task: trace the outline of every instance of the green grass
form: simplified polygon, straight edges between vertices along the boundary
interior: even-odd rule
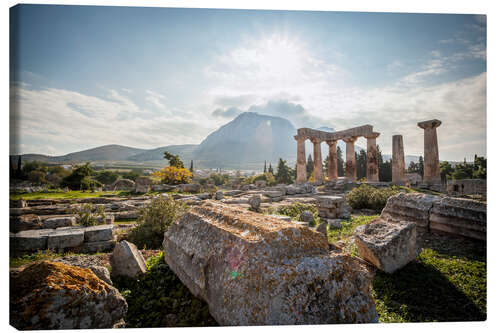
[[[121,219],[120,220],[116,220],[115,219],[114,224],[130,224],[137,223],[137,219]]]
[[[412,188],[404,186],[396,186],[398,189],[403,191],[407,193],[419,193],[435,195],[442,195],[443,193],[438,192],[430,190],[424,189]]]
[[[479,321],[486,320],[486,260],[477,260],[470,258],[458,258],[440,253],[430,248],[424,248],[416,260],[393,274],[388,274],[378,271],[373,282],[373,291],[380,322],[412,322]]]
[[[127,191],[110,191],[94,192],[70,191],[66,192],[60,191],[50,191],[46,193],[40,192],[26,193],[22,193],[10,194],[10,200],[17,200],[22,199],[26,200],[45,199],[69,199],[86,198],[90,198],[108,196],[127,196],[131,193]]]
[[[341,224],[342,228],[338,229],[330,229],[328,232],[328,236],[329,242],[344,241],[348,238],[353,235],[355,230],[358,226],[366,224],[370,222],[380,216],[376,215],[371,216],[367,216],[361,215],[363,216],[358,216],[352,217],[348,220],[342,221]]]
[[[39,250],[38,252],[32,254],[28,254],[18,257],[9,257],[9,267],[14,268],[19,267],[23,265],[37,261],[44,260],[52,260],[57,258],[69,256],[88,255],[100,255],[104,253],[85,254],[66,252],[68,253],[59,253],[53,252],[49,250],[45,250],[43,251]]]

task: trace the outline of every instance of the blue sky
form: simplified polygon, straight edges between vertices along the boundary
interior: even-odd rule
[[[297,127],[331,127],[340,130],[370,123],[381,135],[378,140],[384,153],[391,153],[391,135],[403,134],[406,154],[423,154],[423,131],[415,125],[419,121],[436,118],[444,122],[438,129],[441,159],[456,160],[486,154],[486,17],[477,15],[320,12],[69,6],[24,5],[11,8],[11,120],[17,124],[11,134],[11,153],[30,153],[61,154],[105,144],[120,144],[143,148],[152,148],[172,144],[196,143],[240,112],[257,109],[260,113],[286,117]],[[359,139],[358,145],[364,146],[364,139]]]

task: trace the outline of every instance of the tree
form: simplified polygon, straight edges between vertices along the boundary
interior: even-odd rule
[[[184,164],[183,163],[180,159],[178,155],[175,155],[171,154],[167,151],[165,151],[164,154],[164,158],[168,160],[169,161],[169,165],[175,167],[180,168],[184,168]]]
[[[422,156],[419,156],[419,158],[416,171],[422,178],[424,175],[424,160]]]
[[[310,153],[307,160],[306,167],[307,179],[309,179],[311,174],[313,173],[314,169],[314,162],[311,156],[311,154]]]
[[[194,170],[193,160],[191,160],[190,169],[189,169],[192,174]]]
[[[293,169],[292,169],[286,165],[286,161],[281,158],[280,157],[277,169],[276,179],[277,183],[282,184],[291,184],[293,181]]]
[[[97,175],[96,174],[95,179],[104,184],[108,184],[107,185],[111,184],[116,181],[119,177],[119,174],[110,170],[105,170],[98,172]]]
[[[447,161],[444,161],[440,163],[440,170],[441,182],[445,183],[448,179],[450,179],[454,169],[451,164]]]
[[[89,179],[93,171],[91,167],[90,168],[90,163],[88,163],[79,166],[73,170],[71,174],[62,179],[62,186],[66,186],[73,190],[78,190],[82,189],[82,184],[87,184],[88,180],[83,179]]]
[[[338,175],[339,177],[343,177],[345,173],[344,172],[344,162],[342,153],[343,154],[342,150],[338,145],[337,147],[337,169]]]
[[[46,183],[46,177],[45,179],[46,174],[45,172],[38,170],[32,170],[27,174],[28,178],[28,179],[31,183],[40,184]]]
[[[452,179],[456,180],[463,179],[472,179],[473,177],[474,169],[474,165],[472,164],[467,164],[464,159],[464,164],[458,164],[456,165],[452,174]]]
[[[171,185],[176,185],[181,184],[190,183],[192,179],[192,173],[188,169],[175,167],[176,166],[167,166],[156,172],[152,174],[153,176],[160,179],[163,183]]]
[[[267,171],[266,162],[268,161],[265,160],[263,173],[266,173]]]
[[[477,157],[477,155],[475,155],[474,160],[474,165],[473,170],[474,168],[473,174],[473,178],[486,179],[487,171],[486,166],[487,162],[486,158],[482,157]]]
[[[271,163],[269,163],[268,173],[274,174],[273,169]]]
[[[19,179],[23,179],[22,162],[21,155],[19,155],[18,158],[18,160],[16,172],[16,178]]]
[[[412,160],[409,164],[407,171],[409,173],[418,173],[418,165],[413,161]]]
[[[377,145],[377,152],[379,168],[379,180],[384,182],[388,182],[392,181],[392,158],[388,161],[384,162],[381,150],[380,149],[379,145]]]
[[[356,170],[357,178],[360,179],[364,177],[366,177],[366,166],[367,158],[366,151],[362,148],[358,155],[355,151],[356,163]]]

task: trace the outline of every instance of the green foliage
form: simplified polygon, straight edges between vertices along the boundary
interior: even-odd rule
[[[122,178],[123,178],[135,181],[138,177],[142,176],[142,172],[138,170],[132,170],[128,172],[122,174]]]
[[[394,188],[384,188],[378,189],[374,187],[363,184],[362,185],[352,190],[346,195],[346,199],[351,207],[354,209],[364,209],[362,208],[372,209],[380,212],[385,206],[388,198],[393,195],[397,194],[399,192]]]
[[[113,280],[115,287],[119,290],[126,300],[128,305],[128,310],[125,319],[126,327],[131,328],[163,327],[170,326],[190,327],[197,326],[218,326],[217,322],[212,318],[209,312],[208,306],[205,302],[194,297],[178,278],[165,262],[163,252],[158,256],[149,258],[146,264],[148,269],[146,273],[135,279],[124,277],[118,277]],[[176,323],[169,323],[167,320],[169,314],[175,314],[176,318]]]
[[[209,177],[209,179],[213,181],[216,186],[220,186],[225,184],[225,183],[229,181],[229,175],[222,175],[219,173],[212,173]]]
[[[392,181],[392,158],[388,161],[384,162],[381,151],[379,145],[377,145],[378,164],[379,166],[379,180],[384,182],[388,182]]]
[[[79,166],[73,170],[71,174],[63,178],[61,185],[64,187],[67,187],[73,190],[78,190],[82,188],[82,182],[85,178],[88,179],[92,175],[93,171],[89,163]],[[86,185],[90,185],[90,180],[85,180]]]
[[[85,191],[86,190],[95,190],[96,188],[100,188],[104,185],[98,181],[93,179],[90,177],[84,177],[81,181],[81,190]]]
[[[309,154],[307,159],[306,166],[307,179],[309,179],[312,174],[314,170],[314,162],[311,156],[311,154]]]
[[[30,182],[33,183],[39,184],[43,184],[47,182],[46,178],[46,174],[44,171],[38,170],[33,170],[28,173],[27,172],[27,177]]]
[[[337,147],[337,169],[338,175],[339,177],[343,177],[345,173],[344,170],[344,166],[343,153],[342,149],[338,146]]]
[[[135,244],[138,248],[159,249],[161,248],[164,235],[170,225],[179,217],[186,212],[187,206],[183,203],[175,200],[170,196],[159,196],[159,197],[152,199],[150,203],[139,210],[138,214],[137,223],[138,225],[130,231],[126,237],[126,239]]]
[[[63,192],[59,190],[44,192],[22,193],[10,194],[9,197],[12,200],[17,200],[22,199],[26,200],[45,199],[68,199],[85,198],[89,198],[107,196],[121,196],[130,194],[129,192],[123,191],[97,192],[89,192],[73,191]]]
[[[276,179],[276,183],[281,184],[289,184],[293,183],[294,170],[291,168],[287,166],[286,161],[281,158],[279,160],[276,176],[275,179]]]
[[[85,203],[80,206],[81,207],[73,209],[73,213],[77,215],[77,220],[80,225],[85,227],[98,225],[105,223],[105,213],[103,205],[94,205],[91,203]]]
[[[276,185],[276,181],[274,175],[268,172],[263,174],[257,175],[243,179],[241,183],[243,185],[253,184],[257,181],[262,180],[266,181],[266,186],[271,186]]]
[[[440,163],[440,171],[441,181],[445,181],[450,178],[453,171],[453,167],[451,165],[448,161],[444,161]]]
[[[300,220],[300,217],[303,211],[308,211],[314,214],[314,225],[318,224],[319,220],[317,208],[314,204],[307,204],[296,202],[294,204],[283,206],[277,208],[270,208],[265,212],[268,214],[285,215],[290,217],[294,220]]]
[[[26,254],[22,256],[18,257],[11,257],[9,261],[9,266],[12,267],[17,267],[40,260],[49,260],[57,258],[62,256],[63,254],[56,253],[49,250],[38,250],[37,252],[30,254]]]
[[[274,174],[274,171],[272,167],[271,163],[269,163],[268,171],[266,171],[272,175]]]
[[[361,149],[359,153],[355,152],[356,166],[356,175],[358,180],[364,177],[366,177],[366,171],[367,157],[365,149]]]
[[[183,163],[180,159],[178,155],[174,155],[169,153],[170,152],[165,151],[164,154],[164,158],[168,160],[170,166],[178,168],[184,168],[184,164]]]
[[[341,229],[329,229],[328,234],[329,241],[335,242],[341,240],[345,241],[346,240],[353,235],[356,228],[361,225],[367,224],[379,216],[378,215],[368,216],[361,215],[363,216],[354,216],[347,220],[341,222]]]
[[[105,170],[98,172],[94,178],[98,181],[102,183],[107,185],[111,184],[117,180],[120,176],[119,174],[113,171],[109,170]]]

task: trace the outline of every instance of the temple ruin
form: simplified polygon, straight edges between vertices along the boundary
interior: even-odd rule
[[[352,181],[356,181],[356,165],[354,143],[360,137],[365,137],[367,141],[367,180],[370,182],[379,182],[378,167],[378,161],[376,143],[376,138],[381,134],[373,131],[373,125],[365,125],[337,132],[329,132],[305,128],[301,128],[297,130],[297,135],[294,137],[297,142],[297,183],[303,183],[307,182],[305,143],[306,140],[310,140],[314,146],[314,183],[319,184],[323,183],[323,169],[321,151],[321,143],[325,142],[329,145],[328,176],[328,181],[332,181],[338,179],[337,166],[337,140],[343,140],[346,144],[346,177]]]

